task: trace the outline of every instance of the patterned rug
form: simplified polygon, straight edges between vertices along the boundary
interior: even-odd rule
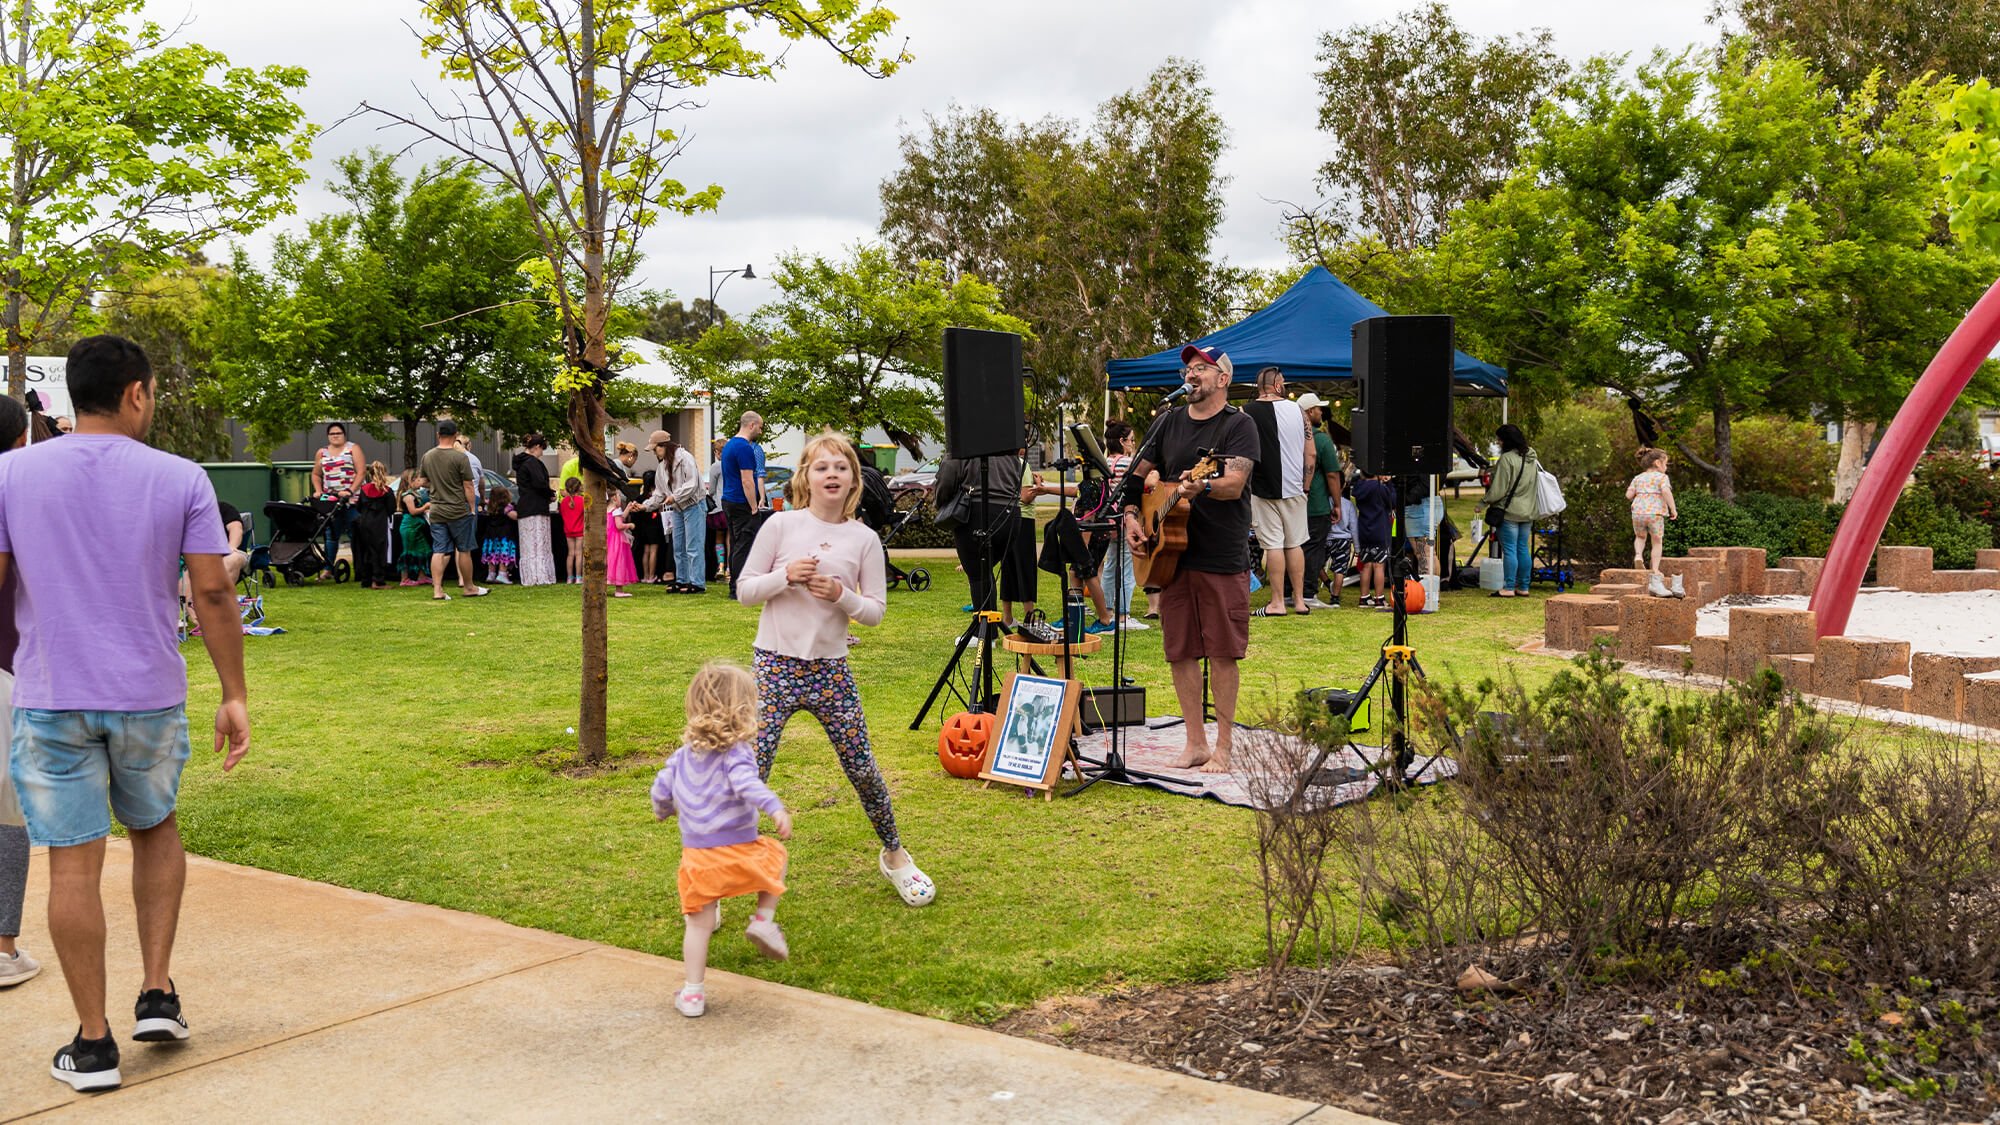
[[[1178,719],[1154,716],[1144,725],[1121,728],[1125,768],[1172,780],[1133,779],[1132,783],[1245,808],[1269,807],[1289,800],[1301,772],[1312,762],[1312,747],[1283,732],[1237,724],[1230,773],[1204,773],[1197,769],[1176,769],[1173,765],[1185,748],[1185,737]],[[1382,781],[1372,767],[1387,754],[1380,747],[1349,747],[1328,757],[1315,782],[1308,787],[1308,800],[1336,805],[1358,801],[1372,794]],[[1406,775],[1413,784],[1431,784],[1456,775],[1456,764],[1451,758],[1417,756]],[[1077,746],[1086,766],[1102,765],[1111,742],[1109,730],[1079,737]],[[1209,745],[1215,745],[1217,724],[1207,723]]]

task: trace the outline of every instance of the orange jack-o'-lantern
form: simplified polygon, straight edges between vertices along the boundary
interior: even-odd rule
[[[1415,579],[1404,579],[1404,599],[1406,613],[1418,613],[1423,611],[1426,601],[1425,589],[1422,583]]]
[[[945,722],[939,736],[939,760],[947,773],[957,778],[972,778],[977,776],[994,726],[993,716],[985,713],[962,712],[951,716]]]

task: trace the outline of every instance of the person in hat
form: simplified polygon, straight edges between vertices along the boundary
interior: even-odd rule
[[[1339,605],[1344,576],[1337,574],[1331,577],[1330,600],[1322,601],[1318,596],[1318,587],[1329,560],[1331,530],[1342,501],[1342,467],[1337,449],[1324,424],[1328,404],[1313,392],[1307,392],[1296,400],[1311,431],[1315,464],[1307,497],[1307,533],[1304,551],[1304,581],[1305,603],[1311,609],[1329,609]]]
[[[1169,412],[1154,424],[1128,475],[1120,504],[1128,543],[1138,556],[1148,547],[1138,503],[1155,473],[1159,487],[1177,488],[1190,509],[1186,540],[1173,578],[1159,589],[1154,602],[1159,608],[1166,659],[1170,665],[1187,741],[1176,768],[1198,768],[1211,773],[1229,772],[1239,677],[1238,663],[1247,653],[1249,614],[1249,479],[1262,452],[1256,424],[1226,401],[1234,368],[1227,354],[1190,344],[1180,354],[1189,391],[1185,408]],[[1213,741],[1204,722],[1204,659],[1217,720]],[[1210,455],[1221,462],[1220,474],[1195,480],[1192,468]]]

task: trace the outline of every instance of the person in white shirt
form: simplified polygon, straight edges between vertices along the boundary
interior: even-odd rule
[[[1259,543],[1264,550],[1267,575],[1272,593],[1269,605],[1252,616],[1276,617],[1289,615],[1285,607],[1288,585],[1291,599],[1290,614],[1307,615],[1312,611],[1306,603],[1304,545],[1308,532],[1308,487],[1316,466],[1316,453],[1303,410],[1285,396],[1284,374],[1276,367],[1264,367],[1257,375],[1258,398],[1245,406],[1245,411],[1257,426],[1262,452],[1251,475],[1252,522]]]

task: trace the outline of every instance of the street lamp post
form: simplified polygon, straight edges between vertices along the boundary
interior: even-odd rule
[[[713,328],[716,317],[716,299],[720,286],[731,277],[739,274],[747,279],[757,279],[751,263],[740,268],[719,270],[713,267],[708,268],[709,285],[707,313],[708,327]],[[710,419],[710,433],[711,451],[717,434],[717,420],[712,375],[708,392],[708,412]]]

